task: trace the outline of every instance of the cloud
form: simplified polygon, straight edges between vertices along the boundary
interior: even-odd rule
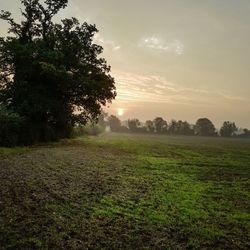
[[[117,88],[118,93],[117,100],[131,102],[172,102],[172,95],[177,91],[175,88],[173,83],[169,82],[164,78],[160,76],[154,75],[143,75],[125,72],[118,71],[111,74],[116,78]],[[171,95],[168,94],[171,93]]]
[[[247,101],[246,98],[244,98],[240,96],[234,96],[230,94],[223,92],[218,92],[218,94],[222,96],[224,98],[228,100],[235,101]]]
[[[179,40],[175,39],[171,41],[167,42],[166,42],[160,38],[153,36],[152,36],[142,39],[142,40],[139,44],[139,46],[143,46],[152,49],[161,50],[163,51],[170,52],[174,53],[178,55],[182,55],[184,51],[184,46]]]
[[[98,32],[94,37],[94,42],[101,45],[105,48],[110,49],[112,51],[117,51],[121,49],[121,46],[114,41],[110,40],[105,40]]]
[[[121,46],[119,45],[115,46],[114,45],[113,50],[116,51],[121,49]]]
[[[190,88],[182,86],[179,84],[175,84],[166,80],[165,78],[157,75],[142,75],[138,74],[119,71],[113,72],[112,73],[116,81],[117,91],[118,92],[117,101],[132,102],[159,103],[167,103],[188,105],[199,106],[211,106],[215,107],[222,102],[226,105],[233,102],[247,102],[244,98],[238,96],[234,96],[223,91],[216,90],[212,91],[207,89],[199,88]]]

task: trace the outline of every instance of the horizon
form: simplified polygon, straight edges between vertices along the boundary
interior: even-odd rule
[[[122,125],[128,126],[128,124],[127,124],[129,120],[138,119],[142,126],[144,126],[145,125],[147,120],[151,120],[152,121],[156,118],[160,117],[164,119],[167,123],[168,127],[172,121],[176,121],[177,122],[179,121],[188,122],[190,126],[195,126],[196,123],[198,119],[203,119],[208,117],[200,117],[194,122],[190,122],[189,120],[177,119],[171,118],[167,119],[164,117],[160,116],[156,116],[152,118],[152,117],[148,119],[144,120],[139,119],[136,117],[131,117],[124,119],[123,120],[123,116],[120,116],[116,114],[109,114],[108,112],[108,116],[114,115],[115,116],[121,121]],[[237,128],[237,133],[242,132],[243,134],[243,130],[246,129],[250,129],[247,127],[243,127],[237,126],[237,125],[236,121],[235,124]],[[218,131],[219,131],[223,125],[224,124],[220,124],[218,127],[212,120],[208,118],[214,125],[217,132]],[[231,122],[229,121],[223,121],[226,122]]]
[[[249,79],[250,37],[248,25],[250,21],[250,1],[240,0],[205,1],[199,2],[193,0],[185,1],[178,1],[160,0],[156,3],[152,1],[120,1],[110,0],[106,2],[99,0],[87,0],[83,2],[79,0],[71,0],[67,8],[56,17],[58,22],[61,18],[76,16],[81,22],[86,21],[97,26],[100,32],[95,36],[95,42],[103,46],[104,50],[103,56],[111,66],[111,75],[116,79],[117,97],[106,111],[117,116],[122,120],[130,118],[137,118],[143,121],[159,116],[167,120],[176,119],[186,120],[194,124],[199,117],[207,117],[219,128],[225,120],[235,122],[238,127],[250,128],[250,120],[248,116],[250,112],[250,101],[249,96],[250,90]],[[7,1],[0,0],[1,9],[11,11],[17,21],[20,16],[19,0]],[[6,35],[8,25],[2,20],[0,36]]]

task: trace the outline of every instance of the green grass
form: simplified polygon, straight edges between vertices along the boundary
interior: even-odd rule
[[[59,143],[28,148],[0,149],[0,249],[249,249],[250,212],[250,140],[182,137],[106,134],[98,137],[87,137],[71,140],[66,140]]]

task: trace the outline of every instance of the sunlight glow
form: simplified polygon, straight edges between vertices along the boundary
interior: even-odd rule
[[[120,116],[120,117],[124,115],[124,109],[123,108],[119,108],[117,111],[118,116]]]

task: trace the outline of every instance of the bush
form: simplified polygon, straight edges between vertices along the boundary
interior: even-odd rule
[[[58,141],[61,136],[60,134],[60,130],[57,130],[54,128],[45,123],[41,123],[29,121],[25,121],[24,125],[20,131],[19,138],[19,144],[24,145],[32,145],[37,143],[44,142]]]
[[[0,146],[4,146],[9,147],[17,146],[20,142],[20,134],[24,126],[24,119],[14,112],[5,108],[6,107],[0,107]]]

